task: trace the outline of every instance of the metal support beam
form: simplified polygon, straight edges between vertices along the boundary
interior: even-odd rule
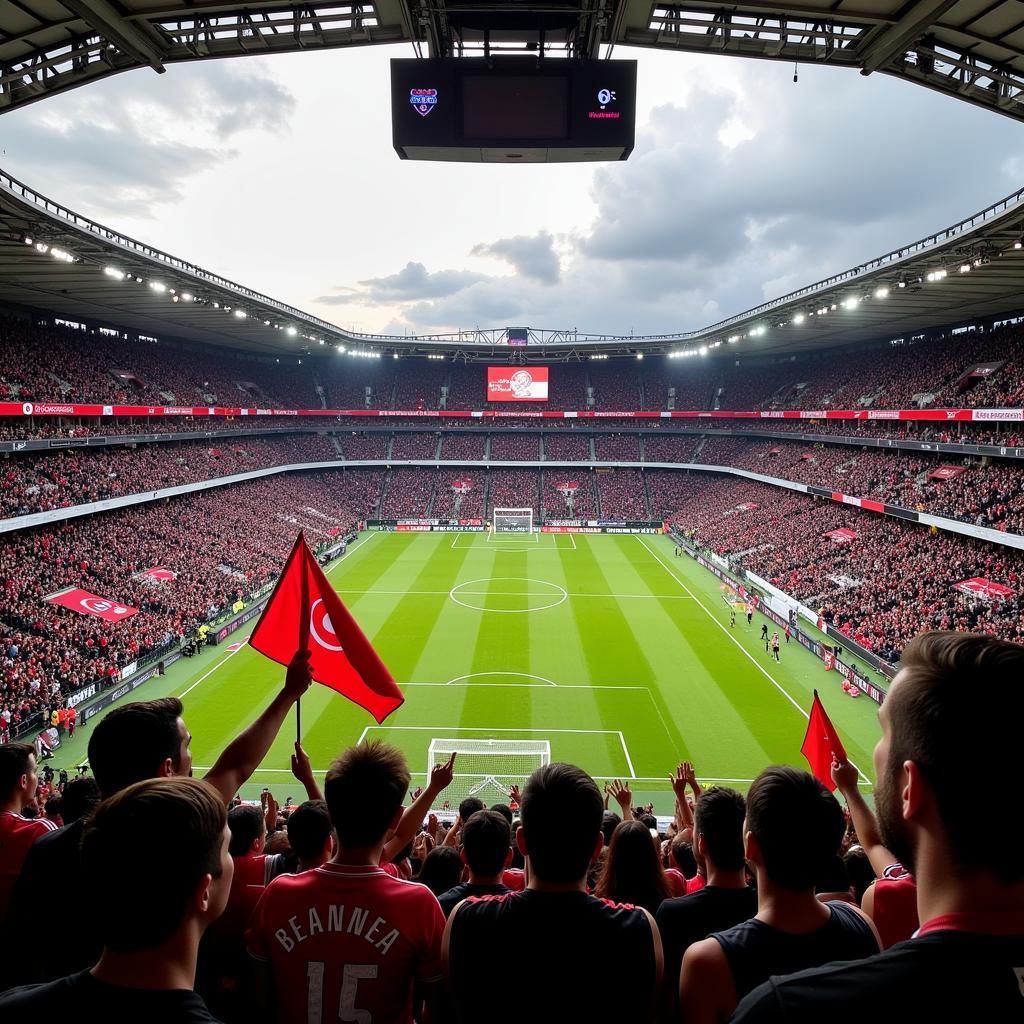
[[[163,63],[166,56],[164,48],[157,40],[156,32],[148,25],[144,29],[129,21],[116,11],[107,0],[62,0],[63,5],[137,61],[160,73],[166,70]]]
[[[921,0],[894,24],[865,40],[861,54],[861,73],[868,76],[913,45],[939,18],[960,0]]]

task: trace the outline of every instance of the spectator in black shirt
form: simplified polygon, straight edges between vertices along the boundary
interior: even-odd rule
[[[504,870],[511,862],[511,831],[507,820],[499,813],[493,810],[479,810],[472,814],[464,826],[462,837],[463,844],[462,860],[468,871],[468,882],[457,885],[437,897],[447,919],[456,905],[468,896],[495,895],[512,891],[501,882]]]
[[[201,998],[193,992],[199,942],[208,925],[224,910],[233,872],[224,802],[212,785],[192,778],[155,779],[135,784],[100,805],[86,827],[82,841],[81,861],[90,909],[103,948],[100,958],[92,969],[43,984],[18,987],[0,997],[0,1018],[7,1024],[33,1024],[40,1020],[84,1019],[116,1024],[132,1022],[201,1024],[214,1021]]]
[[[815,884],[838,854],[845,830],[843,810],[821,782],[808,773],[785,765],[766,768],[752,784],[747,799],[745,833],[745,856],[756,876],[758,888],[758,913],[754,918],[691,945],[683,957],[680,979],[680,1007],[684,1024],[718,1024],[729,1019],[740,999],[772,974],[790,973],[837,959],[853,959],[876,954],[880,947],[875,929],[866,915],[846,902],[821,903],[815,896]]]
[[[528,859],[528,887],[519,893],[467,898],[454,909],[445,929],[442,958],[460,1024],[519,1024],[523,1021],[542,1022],[650,1021],[661,977],[661,943],[652,917],[646,910],[609,904],[585,892],[587,869],[602,847],[603,797],[592,779],[578,767],[555,763],[534,771],[523,790],[517,846]],[[507,981],[510,964],[527,980],[513,999],[494,996]],[[614,975],[601,976],[602,965],[613,965]]]
[[[704,939],[713,932],[727,929],[757,914],[757,892],[747,884],[744,862],[743,832],[746,804],[742,794],[725,787],[713,787],[702,792],[695,807],[694,842],[696,856],[707,882],[705,887],[691,894],[664,901],[658,910],[656,920],[663,941],[665,960],[665,1016],[673,1018],[678,999],[680,969],[683,956],[690,945]]]
[[[734,1019],[742,1024],[825,1021],[846,1024],[873,1019],[926,1021],[968,1019],[986,1023],[1024,1020],[1024,864],[1020,815],[1007,801],[1004,780],[1019,779],[1020,722],[1024,719],[1024,647],[983,634],[932,632],[918,636],[904,649],[900,670],[879,713],[883,733],[875,749],[876,804],[882,841],[915,874],[920,925],[917,935],[868,960],[805,971],[786,978],[772,978],[744,999]],[[976,781],[981,767],[990,781]]]

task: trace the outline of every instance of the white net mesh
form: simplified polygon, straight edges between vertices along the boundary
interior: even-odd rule
[[[428,751],[427,774],[437,764],[448,760],[453,752],[457,754],[452,784],[443,793],[444,800],[450,804],[453,814],[461,801],[469,796],[476,796],[488,805],[507,802],[511,785],[521,786],[536,768],[550,763],[550,741],[515,739],[494,740],[486,739],[432,739]]]
[[[533,508],[508,508],[502,509],[494,508],[492,522],[492,533],[529,533],[533,531]]]

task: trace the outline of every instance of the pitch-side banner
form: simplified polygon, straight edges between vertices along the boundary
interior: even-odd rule
[[[487,367],[487,397],[489,401],[504,401],[541,402],[548,400],[548,367]]]
[[[47,602],[59,605],[80,613],[99,617],[108,621],[118,621],[136,615],[139,609],[91,593],[79,588],[73,588],[46,598]]]

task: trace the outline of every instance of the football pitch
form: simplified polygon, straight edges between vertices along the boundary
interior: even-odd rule
[[[366,533],[327,574],[402,688],[407,702],[382,725],[325,687],[314,685],[302,701],[302,741],[316,770],[325,770],[341,749],[364,738],[381,738],[405,750],[417,785],[425,776],[431,739],[548,741],[552,759],[578,763],[599,780],[629,779],[637,802],[653,801],[659,813],[671,813],[672,799],[667,777],[679,760],[691,760],[701,781],[745,787],[769,763],[807,764],[799,753],[814,688],[818,689],[851,757],[870,784],[872,749],[878,735],[877,706],[865,696],[853,701],[840,689],[841,679],[794,641],[782,647],[780,664],[769,658],[759,637],[763,618],[756,613],[751,627],[740,613],[733,628],[719,581],[687,557],[676,557],[668,537],[634,535]],[[266,705],[283,678],[283,669],[244,645],[232,651],[223,646],[176,665],[135,692],[136,700],[171,694],[183,697],[197,776]],[[288,768],[296,727],[291,714],[272,750],[242,795],[252,799],[267,785],[278,799],[304,799]],[[89,728],[58,752],[55,766],[84,760]]]

